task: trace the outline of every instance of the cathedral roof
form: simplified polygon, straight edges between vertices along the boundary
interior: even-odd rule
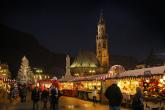
[[[98,62],[96,56],[93,52],[81,51],[78,53],[78,55],[75,59],[71,66],[71,68],[78,67],[97,67],[98,66]]]

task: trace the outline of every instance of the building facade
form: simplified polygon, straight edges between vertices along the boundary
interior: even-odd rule
[[[105,22],[103,18],[103,14],[101,12],[100,17],[97,27],[96,43],[96,56],[98,60],[101,67],[109,67],[109,56],[108,41],[108,37],[106,33],[106,29]]]
[[[0,78],[11,78],[11,74],[9,70],[9,68],[7,64],[0,64]]]
[[[109,56],[108,41],[108,37],[106,33],[106,29],[105,22],[103,18],[103,14],[101,12],[97,27],[96,44],[96,54],[93,52],[81,51],[79,52],[77,57],[74,60],[70,67],[71,75],[76,76],[85,76],[99,74],[106,73],[108,71],[109,65]]]

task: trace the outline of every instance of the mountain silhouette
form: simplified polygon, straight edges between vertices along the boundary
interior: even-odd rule
[[[0,37],[1,41],[0,46],[0,59],[1,63],[7,63],[12,74],[12,77],[15,78],[17,74],[20,67],[22,57],[25,56],[28,58],[30,65],[33,68],[42,68],[45,72],[45,73],[54,75],[58,77],[62,75],[60,74],[63,74],[65,70],[65,59],[66,55],[62,53],[54,53],[45,48],[41,45],[39,43],[34,36],[28,33],[18,31],[14,29],[8,27],[4,25],[0,24]]]

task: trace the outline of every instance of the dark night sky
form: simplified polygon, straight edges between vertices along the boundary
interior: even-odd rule
[[[60,52],[69,53],[76,55],[79,49],[95,51],[95,41],[97,30],[97,25],[101,8],[102,10],[103,8],[104,18],[106,22],[107,32],[109,36],[109,40],[110,54],[131,55],[140,58],[144,58],[149,52],[153,47],[158,54],[164,54],[165,52],[164,38],[165,34],[164,28],[165,22],[164,12],[165,10],[163,3],[155,1],[149,0],[99,0],[93,0],[83,1],[79,0],[75,1],[70,0],[57,2],[56,0],[18,0],[12,1],[6,0],[6,2],[1,3],[1,11],[0,23],[4,24],[8,26],[24,32],[27,32],[32,34],[37,38],[39,42],[47,48],[56,53]]]

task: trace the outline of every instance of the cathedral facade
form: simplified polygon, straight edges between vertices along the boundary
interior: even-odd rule
[[[71,73],[74,76],[83,76],[96,74],[105,73],[109,68],[109,56],[108,41],[108,37],[106,33],[106,27],[105,22],[103,18],[103,14],[101,12],[97,27],[96,44],[96,54],[93,52],[79,52],[78,56],[76,57],[70,67]]]

